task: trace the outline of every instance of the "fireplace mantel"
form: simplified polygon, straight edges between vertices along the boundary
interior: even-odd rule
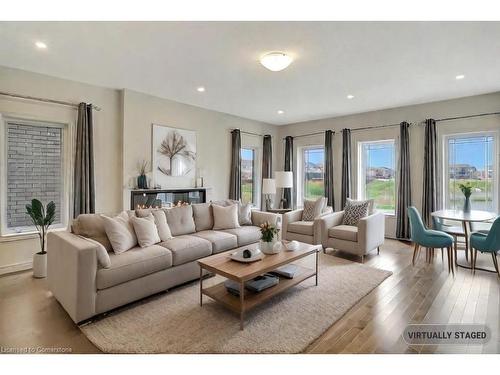
[[[177,204],[179,202],[183,202],[191,204],[196,203],[205,203],[207,199],[207,190],[211,189],[208,187],[180,187],[178,188],[156,189],[135,189],[131,190],[131,209],[157,207],[170,207]]]

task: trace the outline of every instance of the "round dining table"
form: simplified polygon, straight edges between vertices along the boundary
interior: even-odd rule
[[[465,240],[465,247],[466,255],[468,254],[470,246],[470,222],[484,222],[496,218],[497,215],[494,213],[485,211],[477,210],[473,210],[466,212],[459,210],[440,210],[431,213],[432,216],[442,219],[454,221],[461,222],[464,234]],[[471,267],[466,265],[459,264],[455,253],[455,265],[464,268],[471,269]],[[491,270],[476,267],[476,269],[492,272]],[[472,250],[470,259],[472,260]]]

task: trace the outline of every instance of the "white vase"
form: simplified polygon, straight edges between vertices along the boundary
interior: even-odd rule
[[[276,244],[276,239],[274,239],[270,242],[268,242],[260,240],[259,249],[265,254],[275,254],[280,251],[278,250],[277,252],[274,248],[275,242]]]
[[[175,177],[182,176],[184,173],[184,164],[183,157],[178,155],[173,155],[175,156],[171,158],[170,165],[171,176]]]
[[[33,276],[36,278],[45,278],[47,275],[47,253],[43,254],[37,253],[38,254],[34,254],[33,261]]]

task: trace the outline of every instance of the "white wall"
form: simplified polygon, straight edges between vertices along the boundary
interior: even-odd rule
[[[96,183],[96,212],[117,212],[123,209],[128,209],[130,204],[130,179],[137,176],[137,163],[143,159],[151,161],[151,129],[152,123],[193,130],[197,131],[198,155],[198,166],[204,171],[205,185],[210,186],[209,199],[220,199],[228,197],[230,158],[230,129],[236,128],[254,133],[276,135],[275,127],[262,123],[175,102],[127,90],[118,90],[94,86],[15,69],[0,67],[0,91],[77,103],[82,101],[97,104],[103,110],[94,112],[95,179]],[[0,114],[15,117],[64,123],[73,128],[76,120],[76,110],[70,107],[10,98],[0,95]],[[32,254],[38,251],[38,241],[32,234],[21,237],[0,237],[0,273],[30,267]],[[242,134],[242,145],[256,147],[260,158],[263,138]],[[258,165],[260,171],[260,159]]]
[[[500,93],[490,94],[409,106],[370,112],[334,118],[291,124],[279,127],[277,137],[280,141],[277,148],[278,157],[274,169],[283,170],[283,160],[284,146],[282,138],[288,135],[294,136],[332,129],[336,132],[334,139],[335,189],[335,199],[336,209],[340,208],[341,158],[342,150],[341,129],[346,128],[353,129],[352,134],[353,180],[352,193],[356,198],[357,190],[357,142],[361,141],[386,139],[393,138],[399,140],[399,127],[355,131],[356,128],[398,123],[405,121],[412,123],[420,123],[428,117],[434,119],[500,111]],[[410,131],[411,143],[410,147],[411,159],[412,198],[413,204],[421,208],[423,176],[424,128],[420,125],[412,125]],[[500,130],[500,115],[477,118],[440,122],[437,126],[439,140],[444,134],[488,130]],[[324,144],[324,134],[294,139],[294,158],[296,158],[298,146]],[[386,235],[395,237],[395,216],[386,216]]]

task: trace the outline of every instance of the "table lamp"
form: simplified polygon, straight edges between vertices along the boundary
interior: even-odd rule
[[[277,171],[275,173],[276,187],[279,188],[293,188],[293,172],[289,171]],[[281,199],[281,204],[283,208],[287,208],[291,207],[290,204],[292,202],[286,202],[288,201],[284,198]]]
[[[263,181],[262,193],[265,197],[265,200],[266,210],[269,210],[271,207],[271,200],[272,202],[271,195],[276,195],[276,187],[275,180],[270,178],[264,178]]]

